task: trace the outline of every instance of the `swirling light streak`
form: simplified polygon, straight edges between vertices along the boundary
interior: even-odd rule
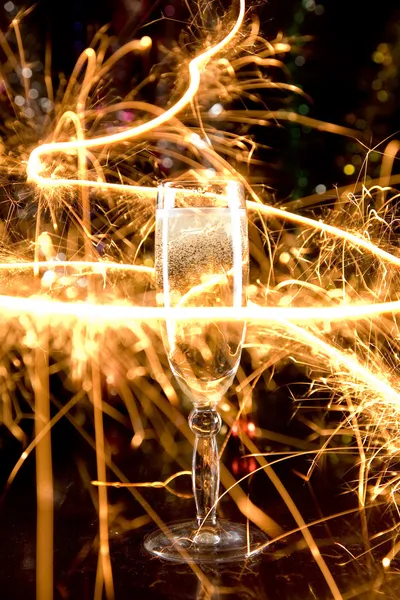
[[[340,305],[336,307],[261,307],[251,303],[246,307],[240,308],[218,307],[214,308],[202,307],[175,308],[167,309],[162,307],[134,306],[130,304],[112,303],[108,302],[104,304],[87,301],[77,302],[62,302],[50,299],[46,299],[41,295],[26,298],[14,296],[0,295],[0,310],[10,315],[26,314],[50,319],[54,317],[68,317],[109,326],[131,321],[163,321],[167,319],[179,320],[212,320],[216,321],[237,320],[263,324],[294,322],[316,323],[325,321],[332,322],[347,320],[359,320],[376,317],[386,313],[394,314],[400,312],[400,301],[360,305]],[[100,267],[98,273],[102,273]]]
[[[92,139],[85,139],[67,142],[51,143],[39,146],[33,150],[28,160],[27,169],[28,180],[42,186],[67,185],[72,185],[70,180],[57,180],[41,177],[40,173],[42,169],[41,156],[62,151],[78,150],[80,148],[92,148],[129,140],[144,134],[149,131],[164,124],[187,106],[193,99],[199,87],[201,75],[210,59],[224,49],[226,45],[230,43],[239,31],[244,19],[245,9],[245,0],[240,0],[240,5],[238,17],[229,33],[218,43],[196,57],[189,64],[190,83],[187,90],[173,106],[162,114],[148,122],[121,132]],[[150,44],[147,36],[141,40],[145,49]],[[82,185],[78,180],[75,185]]]
[[[27,314],[44,321],[60,318],[82,319],[94,331],[108,326],[127,325],[136,321],[149,321],[169,319],[220,320],[244,320],[254,323],[278,323],[299,340],[311,347],[316,347],[322,355],[328,356],[333,365],[340,364],[349,372],[350,376],[366,382],[375,393],[385,402],[391,402],[398,408],[400,404],[400,396],[387,380],[377,376],[352,356],[347,355],[306,329],[298,327],[295,323],[341,322],[369,318],[375,318],[388,313],[397,314],[400,310],[400,301],[305,307],[286,306],[282,307],[253,305],[240,309],[180,308],[178,312],[171,309],[115,303],[107,299],[107,303],[89,301],[81,302],[61,302],[48,297],[52,291],[50,286],[49,294],[28,297],[0,296],[0,309],[5,315],[16,316]],[[97,181],[88,180],[84,175],[78,179],[57,178],[55,173],[49,177],[42,176],[48,157],[59,153],[77,153],[79,157],[89,157],[88,149],[131,140],[167,123],[192,102],[199,88],[201,76],[209,60],[226,47],[238,32],[243,21],[245,8],[245,0],[240,0],[240,11],[234,26],[222,41],[200,54],[189,63],[190,83],[185,93],[171,108],[145,123],[114,134],[88,139],[80,135],[77,140],[43,144],[32,151],[27,164],[28,180],[46,192],[58,188],[94,188],[138,195],[142,199],[154,200],[156,189],[149,187],[109,183],[99,176]],[[344,241],[353,247],[396,267],[400,266],[400,259],[361,236],[328,224],[262,203],[253,190],[246,186],[254,201],[247,203],[248,209],[263,215],[292,222]],[[0,263],[0,271],[33,269],[37,273],[37,269],[71,268],[85,274],[104,274],[115,271],[127,271],[153,275],[153,269],[146,267],[99,261],[94,262],[88,261],[53,261],[22,263]],[[77,105],[77,113],[68,110],[70,119],[80,121],[84,116],[86,97],[93,83],[95,51],[90,48],[81,60],[87,60],[87,69]],[[340,599],[341,595],[316,546],[310,536],[309,546],[323,573],[334,597]],[[315,127],[336,133],[351,135],[351,130],[309,119],[307,123]],[[149,47],[151,40],[146,37],[132,44],[132,49],[142,51]],[[292,120],[301,120],[290,114],[278,113],[274,117]],[[102,69],[105,73],[110,66],[108,61]],[[232,113],[230,117],[234,120],[241,115]],[[106,596],[111,597],[113,592],[109,589]],[[249,57],[241,63],[252,62]],[[79,169],[81,176],[87,169]],[[263,117],[254,113],[253,118]]]

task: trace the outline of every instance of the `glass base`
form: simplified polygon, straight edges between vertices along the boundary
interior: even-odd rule
[[[217,536],[198,529],[193,521],[166,524],[169,530],[168,536],[160,530],[156,530],[145,538],[144,547],[150,553],[164,560],[182,563],[217,563],[241,561],[252,557],[260,553],[265,547],[268,539],[263,532],[250,526],[219,520]]]

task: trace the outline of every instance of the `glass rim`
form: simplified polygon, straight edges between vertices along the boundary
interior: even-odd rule
[[[167,181],[159,185],[157,189],[157,209],[190,207],[191,208],[224,208],[237,209],[246,208],[245,191],[244,185],[240,181],[231,179],[221,179],[202,183],[191,180]],[[199,202],[202,197],[205,201]]]
[[[220,186],[230,184],[234,184],[244,189],[243,183],[237,179],[229,179],[217,178],[206,182],[199,182],[191,180],[187,180],[163,181],[158,183],[157,188],[160,189],[175,189],[179,190],[184,189],[190,189],[190,187],[205,187]],[[176,187],[181,185],[182,183],[182,187]]]

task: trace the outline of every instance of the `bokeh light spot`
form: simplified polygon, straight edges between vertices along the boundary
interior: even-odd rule
[[[381,90],[377,93],[377,97],[379,101],[383,103],[387,101],[389,96],[386,90]]]
[[[380,158],[380,154],[377,152],[371,152],[369,155],[369,160],[372,162],[378,162]]]
[[[143,48],[149,48],[152,44],[152,40],[149,36],[145,36],[141,38],[140,43]]]
[[[169,4],[169,5],[166,6],[164,10],[166,16],[169,17],[173,17],[175,13],[175,10],[174,6],[173,6]]]
[[[304,8],[309,11],[314,11],[315,9],[315,0],[303,0],[302,5],[303,3]]]
[[[378,64],[383,63],[384,59],[385,58],[383,53],[379,51],[377,51],[373,53],[372,58],[374,62]]]
[[[308,183],[308,178],[303,176],[298,179],[298,183],[300,187],[306,187]]]
[[[218,103],[215,103],[209,110],[209,114],[213,116],[217,116],[221,114],[223,112],[223,108],[222,104]]]
[[[279,262],[283,264],[287,264],[289,263],[291,258],[289,253],[288,252],[284,252],[280,254],[279,258]]]
[[[173,163],[172,159],[169,157],[165,157],[162,161],[162,166],[165,168],[170,169],[172,167]]]
[[[306,61],[304,57],[305,56],[297,56],[295,59],[295,64],[298,66],[304,66],[304,65]]]
[[[354,174],[355,170],[355,168],[353,164],[346,164],[343,170],[346,175],[350,175]]]

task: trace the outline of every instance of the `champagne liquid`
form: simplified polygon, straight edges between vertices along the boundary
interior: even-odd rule
[[[156,210],[156,284],[165,307],[240,307],[246,303],[245,293],[248,277],[248,245],[246,213],[244,209],[214,208],[205,207],[201,208],[180,208]],[[170,365],[181,387],[196,404],[215,404],[227,390],[232,381],[238,367],[245,330],[245,324],[237,321],[225,322],[169,320],[165,324],[164,341]]]

